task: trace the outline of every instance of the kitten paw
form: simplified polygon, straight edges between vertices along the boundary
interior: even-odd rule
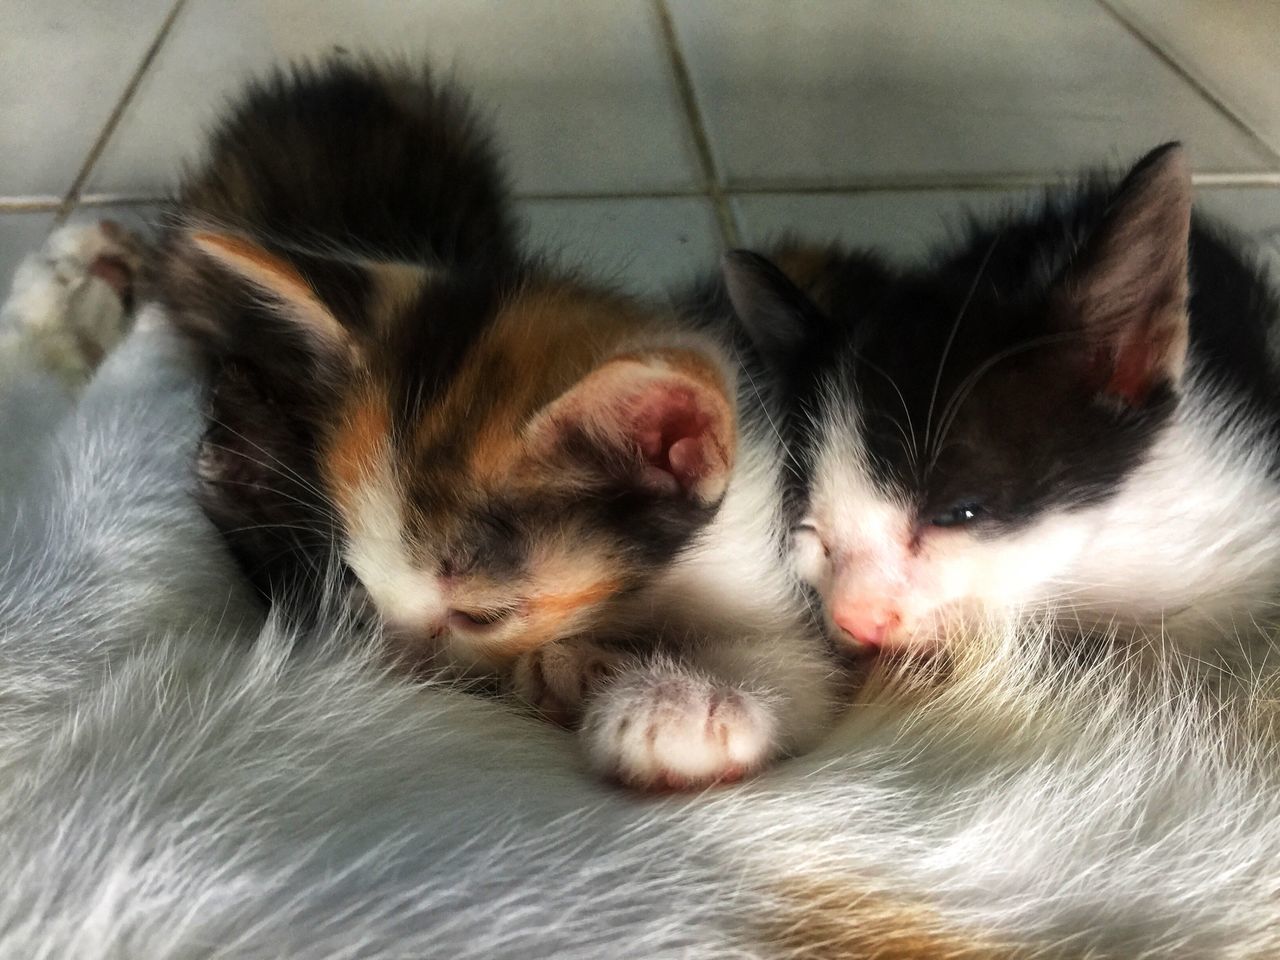
[[[129,331],[137,276],[142,266],[143,243],[113,221],[105,220],[93,224],[68,226],[53,232],[41,250],[27,258],[18,269],[3,314],[3,326],[31,349],[38,363],[73,389],[83,385],[108,353]]]
[[[776,722],[768,703],[748,692],[710,680],[671,665],[654,665],[622,675],[588,703],[583,731],[590,760],[599,771],[631,787],[655,790],[683,790],[739,780],[763,766],[775,752]]]
[[[550,643],[518,657],[512,672],[511,685],[516,696],[536,709],[541,716],[562,726],[575,727],[581,718],[583,706],[589,695],[620,668],[623,657],[617,652],[580,639]]]

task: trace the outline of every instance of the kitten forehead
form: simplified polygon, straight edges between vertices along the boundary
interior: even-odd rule
[[[446,607],[433,578],[410,555],[404,536],[404,514],[403,491],[398,481],[388,429],[390,420],[386,405],[371,391],[350,405],[330,437],[323,460],[328,486],[346,527],[344,557],[386,619],[399,624],[419,626],[440,619]]]
[[[822,419],[817,440],[817,457],[814,465],[812,510],[832,541],[828,546],[844,552],[863,540],[900,540],[909,536],[911,523],[909,506],[904,497],[889,490],[873,474],[864,440],[860,416],[850,393],[829,387],[822,401]]]
[[[445,615],[448,607],[433,572],[424,569],[421,560],[411,556],[405,539],[403,496],[390,461],[390,452],[385,444],[355,487],[344,490],[339,502],[347,521],[345,558],[388,623],[419,629],[427,628]]]
[[[523,289],[496,309],[491,321],[458,362],[432,403],[420,409],[409,433],[418,452],[444,448],[465,460],[471,473],[503,482],[512,481],[511,471],[523,461],[525,451],[519,431],[537,412],[600,364],[632,332],[655,326],[653,317],[628,301],[583,290],[571,284],[548,283]]]

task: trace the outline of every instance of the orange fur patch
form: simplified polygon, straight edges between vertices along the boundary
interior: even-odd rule
[[[349,504],[356,491],[377,469],[378,458],[382,455],[390,430],[390,416],[385,401],[367,390],[362,396],[354,400],[337,423],[337,427],[329,439],[322,458],[322,463],[334,497],[340,505]]]
[[[576,591],[541,596],[530,603],[531,613],[539,618],[548,618],[557,621],[563,620],[585,606],[599,603],[614,595],[620,588],[620,583],[615,580],[603,580],[595,584]]]
[[[507,303],[460,367],[445,396],[424,415],[415,430],[415,443],[421,448],[448,441],[450,447],[463,450],[469,474],[475,482],[508,488],[536,486],[553,478],[540,475],[530,456],[523,428],[536,414],[596,370],[625,343],[669,339],[672,331],[665,316],[630,301],[563,283],[528,289]],[[694,350],[669,349],[653,351],[677,370],[727,396],[723,377],[713,364]],[[618,359],[643,355],[623,353]]]
[[[420,294],[429,276],[429,270],[415,264],[370,261],[360,264],[371,282],[366,311],[371,328],[384,332],[392,328],[401,313],[409,307]]]
[[[764,940],[779,947],[794,960],[1002,960],[1018,960],[1031,956],[1031,952],[1001,943],[979,933],[962,930],[925,905],[892,900],[852,880],[795,879],[780,887],[780,915],[763,926]]]

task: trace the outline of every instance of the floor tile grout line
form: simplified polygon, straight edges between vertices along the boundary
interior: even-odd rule
[[[62,202],[61,198],[46,195],[34,197],[12,197],[0,198],[0,212],[11,213],[52,213],[58,210]]]
[[[659,23],[666,52],[680,99],[685,121],[693,140],[704,188],[705,194],[712,203],[723,242],[728,249],[739,245],[739,232],[731,205],[719,178],[711,145],[697,100],[689,68],[680,45],[674,22],[667,0],[652,0]]]
[[[1191,87],[1206,102],[1246,135],[1272,159],[1280,161],[1280,152],[1252,127],[1250,123],[1204,82],[1174,53],[1144,31],[1138,22],[1126,15],[1109,0],[1096,0],[1097,4],[1101,7],[1125,30]]]
[[[91,147],[78,173],[62,199],[55,218],[55,227],[64,222],[78,203],[84,186],[123,117],[125,111],[133,99],[142,81],[155,59],[168,36],[186,0],[175,0],[152,41],[148,47],[95,141]]]
[[[1000,176],[954,177],[904,179],[896,178],[851,180],[826,184],[758,181],[731,185],[720,190],[725,197],[767,195],[800,196],[860,195],[883,193],[973,192],[1043,188],[1070,184],[1077,178],[1069,175],[1009,175]],[[517,193],[514,198],[520,202],[585,202],[695,200],[712,201],[703,190],[692,189],[582,192]],[[1213,187],[1245,190],[1280,188],[1280,172],[1249,172],[1209,171],[1193,174],[1193,183],[1198,187]],[[171,197],[163,194],[84,194],[77,198],[76,207],[148,206],[165,204]],[[54,196],[0,196],[0,213],[56,213],[64,201]]]
[[[790,182],[783,180],[753,180],[729,183],[723,190],[728,196],[766,194],[807,194],[812,195],[908,192],[986,191],[1049,188],[1073,184],[1079,180],[1079,172],[1069,173],[1021,174],[983,174],[971,176],[931,176],[905,177],[901,176],[871,177],[829,182]],[[1192,174],[1193,184],[1200,187],[1229,187],[1247,189],[1280,187],[1280,171],[1235,172],[1208,171]]]

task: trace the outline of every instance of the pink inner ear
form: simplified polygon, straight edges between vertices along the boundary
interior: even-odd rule
[[[653,385],[636,399],[626,416],[633,426],[633,433],[647,466],[642,478],[643,485],[660,493],[673,494],[685,491],[703,498],[715,498],[729,459],[722,438],[717,434],[715,418],[701,406],[695,390],[676,384],[661,383]]]
[[[1156,335],[1132,337],[1116,345],[1112,351],[1099,351],[1094,360],[1095,368],[1101,372],[1102,392],[1133,406],[1142,405],[1155,386],[1165,378],[1169,359],[1178,349],[1178,345],[1169,342],[1169,338]]]
[[[1141,343],[1130,343],[1118,352],[1114,358],[1111,374],[1104,392],[1120,399],[1131,405],[1139,405],[1145,400],[1152,387],[1155,373],[1154,350]]]
[[[596,447],[605,457],[586,457],[578,466],[594,471],[604,466],[610,474],[662,497],[686,496],[708,505],[720,499],[727,486],[736,443],[734,407],[725,387],[700,359],[672,351],[664,356],[619,358],[602,365],[545,408],[526,428],[531,450],[543,456],[579,458],[580,442]],[[575,438],[574,444],[564,444],[567,437]]]

